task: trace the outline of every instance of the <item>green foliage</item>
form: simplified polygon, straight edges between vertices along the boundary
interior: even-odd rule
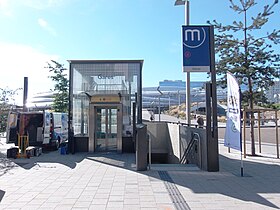
[[[20,88],[15,90],[12,90],[7,87],[5,88],[0,88],[0,132],[5,132],[6,130],[8,114],[14,102],[14,96],[17,95],[18,90],[22,90]]]
[[[253,11],[256,4],[255,0],[241,0],[236,3],[232,0],[229,0],[231,5],[230,7],[241,16],[241,21],[234,20],[231,25],[223,25],[215,20],[212,22],[208,21],[208,23],[212,24],[218,32],[215,37],[215,50],[218,57],[216,64],[217,73],[221,78],[221,82],[225,87],[226,81],[226,72],[229,71],[234,74],[240,84],[246,85],[249,93],[248,96],[243,98],[243,102],[249,104],[252,109],[253,101],[257,101],[257,96],[258,90],[265,90],[274,84],[274,79],[280,77],[280,63],[279,65],[280,56],[274,52],[273,45],[280,43],[280,29],[275,29],[270,32],[264,33],[261,30],[264,25],[269,21],[269,16],[273,14],[272,8],[275,6],[275,2],[272,6],[265,5],[262,11],[258,13],[249,20],[247,17],[247,10]]]
[[[55,83],[53,91],[55,92],[55,97],[54,102],[52,108],[57,112],[66,112],[68,111],[68,107],[69,81],[65,72],[67,69],[61,64],[51,59],[51,63],[47,63],[48,66],[46,67],[52,75],[48,77]]]
[[[280,108],[280,104],[272,104],[271,103],[270,108],[277,109],[279,110]]]
[[[264,106],[268,104],[269,104],[268,100],[264,91],[255,91],[254,94],[254,104],[260,106]],[[249,106],[248,102],[250,98],[250,92],[248,91],[243,91],[242,94],[241,99],[242,97],[242,103],[243,107],[247,107]]]
[[[271,5],[265,5],[262,11],[254,15],[253,14],[249,20],[247,17],[249,10],[251,15],[257,9],[253,9],[257,4],[255,0],[229,0],[231,9],[241,15],[241,20],[234,20],[231,25],[223,25],[215,20],[212,22],[208,21],[208,23],[213,25],[218,32],[215,36],[215,51],[218,56],[218,60],[216,62],[216,68],[218,76],[221,77],[221,84],[226,86],[226,75],[227,71],[231,72],[237,79],[239,83],[247,86],[247,91],[243,93],[242,104],[249,104],[249,109],[253,109],[255,104],[257,104],[259,100],[263,101],[264,100],[259,92],[267,89],[274,84],[275,78],[280,78],[280,55],[275,53],[272,46],[280,43],[280,29],[275,29],[266,33],[263,32],[262,28],[269,20],[269,16],[273,14],[272,8],[279,2],[277,0]],[[250,123],[251,137],[251,145],[252,155],[255,155],[254,128],[254,123]],[[251,113],[252,120],[254,117],[253,113]]]

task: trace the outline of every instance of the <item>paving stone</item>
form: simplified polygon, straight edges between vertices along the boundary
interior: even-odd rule
[[[173,184],[192,210],[207,209],[280,209],[280,183],[279,179],[280,169],[280,160],[275,158],[257,157],[247,157],[244,161],[244,171],[246,176],[240,178],[240,153],[233,151],[229,154],[226,149],[220,142],[220,171],[216,172],[177,170],[171,170],[167,171],[173,182],[166,182],[160,179],[158,172],[153,170],[139,173],[135,171],[135,164],[126,164],[126,169],[120,159],[125,156],[127,163],[135,162],[133,154],[114,154],[115,160],[110,160],[110,154],[102,155],[105,157],[99,157],[95,154],[88,153],[62,156],[51,152],[29,160],[10,160],[14,162],[19,161],[19,165],[4,174],[0,174],[0,190],[5,192],[0,203],[0,209],[70,209],[127,209],[131,210],[136,209],[175,209],[171,198],[166,183]],[[25,169],[20,166],[25,161],[35,161],[30,163],[31,169]],[[268,151],[275,156],[275,147],[264,145]],[[25,182],[22,181],[22,177],[26,177]],[[1,163],[1,152],[0,154],[0,165]],[[115,163],[118,167],[111,165]],[[64,164],[58,161],[61,160]]]

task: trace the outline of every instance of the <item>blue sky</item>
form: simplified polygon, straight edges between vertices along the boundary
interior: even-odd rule
[[[23,76],[29,76],[29,93],[34,93],[48,90],[53,86],[47,77],[49,73],[44,67],[49,59],[54,59],[68,67],[67,60],[74,59],[144,59],[143,78],[143,86],[157,86],[159,81],[166,79],[175,80],[185,80],[185,75],[182,71],[182,57],[181,26],[185,23],[184,6],[174,6],[175,0],[115,0],[111,1],[103,0],[0,0],[0,54],[1,58],[0,67],[0,87],[9,87],[13,89],[23,86]],[[216,19],[224,24],[230,23],[239,17],[229,7],[229,1],[223,0],[206,1],[202,0],[192,0],[190,4],[190,23],[202,25],[208,20]],[[280,28],[279,15],[280,3],[276,7],[267,29]],[[197,81],[205,80],[206,74],[191,73],[191,81]],[[275,46],[276,51],[280,52],[279,46]],[[264,1],[271,4],[274,0]],[[263,1],[258,1],[261,8]]]

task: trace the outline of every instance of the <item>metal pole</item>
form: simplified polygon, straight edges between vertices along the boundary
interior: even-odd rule
[[[189,126],[191,123],[190,111],[191,109],[190,92],[190,72],[186,72],[186,121]],[[186,0],[185,3],[185,24],[188,25],[190,24],[190,19],[189,4],[190,6],[189,0]]]
[[[279,146],[278,131],[278,122],[277,109],[275,112],[275,120],[276,134],[276,146],[277,154],[277,158],[279,158]]]
[[[180,108],[181,102],[180,97],[180,93],[178,89],[178,105]]]
[[[161,121],[160,116],[161,111],[160,106],[161,106],[160,103],[160,95],[159,97],[159,104],[158,108],[159,116],[159,121]]]
[[[149,170],[151,170],[151,139],[150,135],[148,135],[149,143]]]
[[[170,93],[168,94],[169,96],[169,111],[170,109]]]
[[[244,149],[243,154],[245,159],[246,157],[246,119],[247,121],[246,116],[246,111],[244,107],[243,114],[243,151]]]
[[[258,111],[258,137],[259,149],[259,153],[261,153],[261,134],[260,125],[261,127],[260,118],[261,118],[260,115],[260,111]]]
[[[241,116],[241,106],[242,108],[241,99],[241,90],[239,86],[239,113],[240,127],[239,126],[240,132],[240,150],[241,166],[241,177],[245,176],[244,175],[244,167],[242,153],[242,131]]]
[[[28,91],[28,77],[24,77],[24,84],[23,99],[23,111],[26,112],[27,110],[27,105]]]

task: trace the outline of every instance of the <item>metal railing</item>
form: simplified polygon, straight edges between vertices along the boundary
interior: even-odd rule
[[[193,132],[192,137],[184,152],[184,153],[180,161],[181,165],[182,164],[187,162],[187,158],[190,152],[193,147],[195,142],[197,142],[197,144],[199,148],[198,155],[199,163],[198,163],[200,168],[202,164],[201,161],[202,161],[201,154],[201,144],[200,135],[198,133],[194,133]]]

